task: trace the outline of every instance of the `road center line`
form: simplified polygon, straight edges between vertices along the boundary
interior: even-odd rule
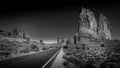
[[[42,67],[42,68],[46,68],[44,67],[54,58],[61,49],[59,50],[47,61]]]

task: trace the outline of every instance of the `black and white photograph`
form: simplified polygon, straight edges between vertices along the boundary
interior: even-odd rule
[[[67,0],[51,1],[46,1],[48,0],[44,1],[7,1],[1,2],[0,7],[0,68],[120,68],[120,2],[113,0],[115,1],[95,0],[97,1],[89,0],[79,0],[75,1],[75,0],[71,1]]]

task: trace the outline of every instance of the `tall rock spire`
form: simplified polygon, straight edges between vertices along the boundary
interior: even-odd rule
[[[97,31],[97,22],[93,12],[92,12],[88,9],[82,8],[82,10],[79,17],[80,17],[80,21],[79,25],[80,23],[79,30],[80,32],[86,34],[88,34],[94,37],[95,35],[96,37]]]
[[[106,17],[102,14],[100,14],[99,19],[99,34],[101,37],[102,38],[107,39],[111,39],[111,27],[110,23]]]
[[[80,19],[79,24],[79,28],[78,32],[79,30],[78,34],[82,37],[82,36],[85,37],[99,39],[110,39],[111,41],[111,30],[110,23],[106,17],[104,16],[102,15],[104,14],[100,14],[99,19],[100,20],[96,20],[96,17],[93,12],[88,9],[82,7],[82,10],[79,16]]]

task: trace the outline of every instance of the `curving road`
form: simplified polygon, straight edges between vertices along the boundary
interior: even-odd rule
[[[6,60],[2,61],[0,61],[0,68],[50,68],[50,67],[58,54],[61,48],[56,48],[58,49],[53,49],[42,52],[37,53],[23,56],[18,57]]]

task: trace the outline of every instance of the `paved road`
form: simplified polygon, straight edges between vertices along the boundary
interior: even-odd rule
[[[50,59],[51,57],[52,59],[53,55],[55,55],[53,59],[45,66],[45,68],[49,68],[51,64],[52,64],[60,50],[60,48],[58,48],[56,49],[48,50],[43,52],[32,54],[24,56],[14,58],[2,61],[0,61],[0,68],[42,68]]]

